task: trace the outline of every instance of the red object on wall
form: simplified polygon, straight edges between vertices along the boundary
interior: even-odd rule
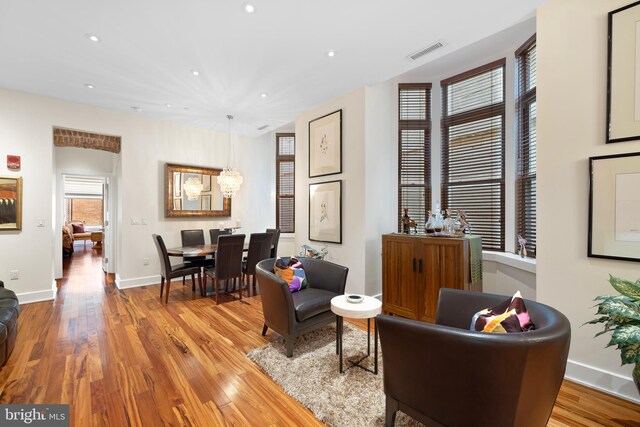
[[[21,167],[21,160],[20,156],[12,155],[7,155],[7,169],[15,171],[19,171]]]

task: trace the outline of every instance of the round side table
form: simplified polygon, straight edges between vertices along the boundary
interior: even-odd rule
[[[378,299],[368,296],[363,296],[363,300],[358,303],[354,303],[347,301],[347,295],[340,295],[331,299],[331,310],[336,316],[337,323],[336,332],[336,351],[339,356],[339,372],[343,374],[343,349],[342,340],[344,317],[356,319],[367,319],[367,355],[358,361],[352,362],[350,367],[356,366],[377,375],[378,371],[378,350],[377,327],[374,317],[381,313],[382,309],[382,303]],[[361,365],[361,362],[370,356],[370,326],[371,318],[374,318],[374,369],[373,371]]]

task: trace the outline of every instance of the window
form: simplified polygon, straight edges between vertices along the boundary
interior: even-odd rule
[[[505,59],[497,61],[442,81],[442,189],[442,209],[464,210],[471,225],[473,234],[481,235],[483,240],[483,249],[504,251],[504,127],[505,119],[504,70]]]
[[[427,213],[431,205],[430,148],[431,142],[431,84],[421,83],[417,84],[399,84],[399,124],[398,128],[399,142],[398,215],[398,230],[402,231],[401,219],[404,208],[408,208],[410,217],[421,227],[425,225]]]
[[[536,175],[536,40],[535,35],[515,52],[516,58],[516,81],[517,85],[516,96],[517,140],[516,189],[516,233],[521,235],[527,241],[526,246],[529,257],[535,257],[536,251],[536,190],[537,186]],[[518,247],[516,237],[516,252]]]
[[[291,233],[295,232],[295,134],[291,133],[277,133],[276,139],[276,228],[280,229],[282,233]]]

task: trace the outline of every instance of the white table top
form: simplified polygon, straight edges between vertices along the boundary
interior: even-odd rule
[[[363,296],[363,301],[359,303],[352,303],[347,300],[347,295],[339,295],[331,299],[331,308],[332,312],[339,316],[356,319],[359,318],[371,318],[381,313],[382,309],[382,302],[375,298],[368,296]]]

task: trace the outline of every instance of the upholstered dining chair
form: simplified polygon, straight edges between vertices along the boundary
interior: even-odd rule
[[[276,258],[277,256],[277,251],[278,247],[279,239],[281,233],[280,229],[271,228],[267,228],[265,232],[270,233],[273,235],[272,247],[271,252],[271,258]]]
[[[224,235],[230,235],[232,230],[230,229],[222,229],[224,230],[216,229],[210,229],[209,232],[210,236],[211,244],[217,244],[218,238],[219,236]]]
[[[235,235],[220,235],[217,240],[216,262],[214,267],[205,269],[205,274],[212,278],[215,294],[216,304],[219,304],[219,289],[220,281],[225,281],[225,285],[227,292],[229,289],[229,282],[233,281],[234,286],[238,281],[238,293],[239,299],[242,299],[242,262],[245,234],[237,234]]]
[[[515,426],[546,426],[563,380],[570,343],[570,323],[564,315],[551,307],[525,299],[525,305],[536,329],[527,332],[511,333],[484,333],[470,330],[471,320],[475,313],[483,309],[493,307],[509,298],[505,296],[442,288],[440,292],[435,324],[382,315],[376,318],[381,343],[384,371],[384,389],[386,396],[386,426],[394,426],[396,412],[400,410],[427,425],[458,427],[477,426],[508,427]]]
[[[193,229],[189,230],[181,230],[181,241],[183,247],[203,245],[205,244],[204,230],[200,229]],[[200,256],[196,257],[183,257],[183,263],[188,266],[198,266],[201,268],[212,267],[214,263],[213,259],[209,258],[209,259],[205,256]],[[195,284],[192,285],[192,290],[195,290]],[[183,285],[185,280],[183,276]]]
[[[349,268],[326,261],[310,258],[300,258],[309,287],[291,294],[287,283],[274,273],[275,258],[270,258],[259,262],[256,267],[256,273],[258,284],[260,288],[264,319],[262,335],[266,335],[268,328],[272,329],[284,338],[286,345],[286,356],[292,358],[295,339],[300,336],[336,321],[336,316],[331,310],[331,299],[336,296],[344,294]]]
[[[243,263],[243,282],[247,282],[247,292],[248,296],[251,296],[251,287],[256,293],[256,279],[255,274],[256,264],[260,261],[266,259],[271,258],[272,234],[270,233],[252,233],[250,237],[248,252],[246,259]],[[251,282],[249,282],[249,277],[251,277]]]
[[[165,244],[162,237],[153,233],[152,237],[157,249],[160,261],[161,269],[161,281],[160,298],[162,299],[165,282],[166,279],[166,286],[165,303],[168,303],[168,299],[170,291],[171,279],[178,277],[184,277],[190,275],[193,283],[195,284],[195,276],[197,274],[201,295],[204,295],[204,290],[201,278],[201,270],[200,266],[191,266],[183,264],[171,265]]]

